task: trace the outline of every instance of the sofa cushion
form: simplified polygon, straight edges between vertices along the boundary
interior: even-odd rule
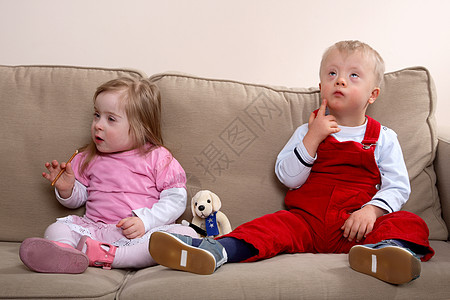
[[[231,221],[233,227],[255,218],[284,208],[283,199],[287,190],[277,179],[274,173],[274,166],[277,155],[297,127],[307,121],[311,112],[320,106],[319,88],[288,88],[244,83],[228,80],[210,79],[172,72],[154,75],[150,78],[160,86],[163,102],[163,132],[166,143],[186,170],[188,178],[188,197],[192,197],[198,190],[207,189],[214,191],[222,200],[222,210]],[[411,197],[404,209],[416,213],[426,221],[430,230],[430,238],[446,240],[448,230],[441,217],[441,209],[435,185],[436,179],[432,164],[436,152],[437,139],[434,121],[435,91],[430,74],[425,68],[417,67],[386,74],[380,97],[368,110],[368,114],[397,132],[404,154],[412,185]],[[182,218],[190,220],[192,216],[188,208]]]
[[[346,299],[448,299],[450,294],[448,279],[449,269],[447,263],[450,259],[450,243],[442,241],[432,241],[431,245],[436,251],[436,256],[431,260],[421,265],[421,275],[418,279],[406,284],[399,286],[388,284],[365,274],[353,271],[348,264],[347,254],[318,254],[304,253],[279,255],[273,258],[253,263],[240,263],[226,264],[221,267],[211,276],[204,276],[173,270],[160,266],[139,270],[118,293],[118,299],[137,299],[150,292],[152,297],[156,299],[193,299],[199,297],[200,290],[207,286],[208,297],[216,299]]]
[[[0,211],[0,218],[3,222],[0,237],[0,241],[22,241],[25,237],[42,236],[46,227],[54,222],[56,218],[73,213],[82,215],[83,209],[74,211],[62,207],[55,198],[54,189],[40,174],[45,171],[44,163],[51,160],[66,161],[76,149],[88,143],[90,138],[90,128],[93,112],[93,95],[98,85],[111,79],[122,76],[146,77],[141,73],[130,70],[86,68],[54,66],[0,66],[0,118],[3,124],[0,129],[1,143],[0,163],[4,175],[0,181],[0,189],[2,193],[2,203]]]
[[[47,274],[32,272],[23,264],[18,257],[20,243],[16,243],[0,242],[0,255],[1,259],[0,274],[0,298],[45,299],[57,298],[61,299],[80,298],[86,299],[90,298],[103,299],[114,299],[117,292],[130,273],[130,271],[124,270],[104,270],[100,268],[89,268],[82,274]]]

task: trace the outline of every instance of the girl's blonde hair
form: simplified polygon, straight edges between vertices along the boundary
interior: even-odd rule
[[[121,101],[130,125],[130,134],[133,140],[134,148],[139,149],[143,155],[151,151],[155,148],[164,146],[161,130],[161,99],[158,87],[147,79],[143,78],[140,79],[125,77],[115,79],[111,80],[99,86],[96,91],[93,98],[94,104],[98,95],[104,92],[119,92],[121,95]],[[81,150],[86,152],[86,157],[81,167],[81,172],[85,171],[89,164],[95,157],[98,153],[95,143],[92,141]],[[150,143],[150,147],[145,146]]]
[[[385,69],[385,65],[384,61],[381,56],[378,52],[368,45],[360,41],[356,40],[347,40],[338,42],[328,48],[324,53],[322,57],[322,61],[320,66],[320,70],[322,70],[322,65],[323,63],[331,52],[336,49],[341,53],[345,53],[350,54],[358,51],[362,54],[373,60],[374,64],[375,83],[378,88],[383,81]]]

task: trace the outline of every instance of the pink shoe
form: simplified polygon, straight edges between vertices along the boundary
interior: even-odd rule
[[[115,254],[117,247],[109,244],[100,242],[92,239],[87,236],[83,236],[80,240],[77,246],[78,251],[79,249],[81,252],[86,244],[86,249],[85,253],[89,259],[89,266],[101,267],[104,269],[110,269],[115,256]],[[107,248],[108,250],[104,249]]]
[[[83,273],[87,268],[89,264],[89,258],[83,253],[66,244],[52,241],[42,238],[28,238],[23,241],[20,247],[19,254],[21,260],[28,268],[34,271],[44,273],[65,273],[74,274]]]

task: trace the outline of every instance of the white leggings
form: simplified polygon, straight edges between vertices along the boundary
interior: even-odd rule
[[[151,233],[147,233],[148,236],[143,243],[139,243],[129,246],[123,246],[117,247],[114,260],[112,264],[112,268],[142,268],[152,266],[156,264],[152,257],[151,257],[148,249],[149,239]],[[55,222],[48,227],[45,232],[44,237],[49,240],[65,243],[74,247],[76,247],[82,235],[72,230],[65,224],[61,222]],[[192,228],[178,224],[167,225],[167,232],[188,235],[194,237],[198,237],[197,233]]]

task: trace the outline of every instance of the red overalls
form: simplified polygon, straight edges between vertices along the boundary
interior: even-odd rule
[[[351,141],[340,142],[330,135],[321,143],[317,152],[317,157],[307,181],[298,189],[288,191],[285,199],[285,203],[288,210],[281,211],[261,217],[240,226],[226,236],[243,240],[252,245],[258,250],[258,254],[246,261],[253,261],[274,256],[280,253],[348,253],[351,247],[358,243],[349,241],[344,237],[341,228],[350,214],[372,199],[381,183],[380,173],[375,161],[374,151],[380,132],[380,124],[369,116],[364,139],[361,143]],[[434,255],[434,251],[429,245],[428,238],[429,232],[426,223],[418,216],[410,212],[400,211],[387,214],[377,219],[372,230],[360,244],[372,244],[387,239],[402,239],[428,248],[429,252],[421,260],[426,261]]]

